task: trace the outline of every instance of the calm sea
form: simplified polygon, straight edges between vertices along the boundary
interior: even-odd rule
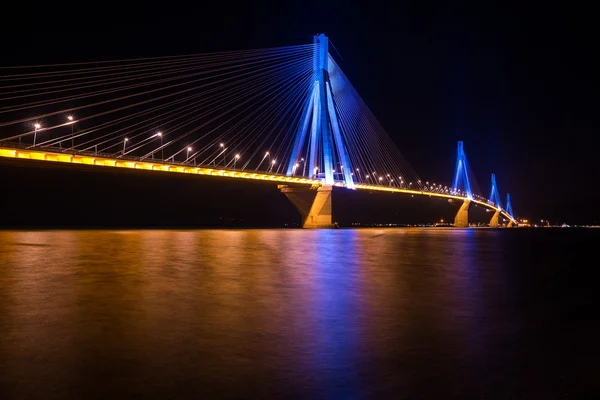
[[[590,229],[431,229],[281,230],[0,231],[0,399],[277,399],[521,399],[590,398],[600,393],[600,329],[596,317],[600,304],[595,273],[599,266],[600,230]]]

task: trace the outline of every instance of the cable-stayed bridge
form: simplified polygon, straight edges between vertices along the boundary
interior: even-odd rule
[[[422,180],[412,168],[362,99],[329,52],[329,39],[321,33],[308,45],[178,56],[109,61],[0,68],[0,157],[111,167],[271,181],[292,201],[300,213],[306,228],[332,227],[332,187],[445,198],[461,204],[453,225],[467,228],[470,207],[474,205],[493,211],[491,226],[516,225],[508,193],[503,209],[495,177],[492,173],[490,197],[483,196],[468,162],[462,141],[458,143],[456,166],[453,181],[447,185]]]

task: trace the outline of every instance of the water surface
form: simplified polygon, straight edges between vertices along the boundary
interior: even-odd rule
[[[439,229],[116,231],[0,231],[0,399],[217,398],[367,399],[374,398],[563,398],[599,393],[598,326],[594,316],[599,303],[592,275],[598,264],[587,261],[600,237],[600,230],[528,229]]]

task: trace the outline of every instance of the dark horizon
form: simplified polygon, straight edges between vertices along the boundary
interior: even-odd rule
[[[370,108],[420,177],[434,181],[451,183],[457,141],[462,140],[483,195],[489,195],[489,174],[495,172],[502,197],[509,191],[516,215],[536,220],[542,219],[573,224],[600,224],[600,210],[587,206],[600,200],[594,181],[598,169],[594,162],[595,150],[591,144],[597,124],[593,118],[592,76],[595,68],[589,58],[593,34],[584,9],[532,4],[509,7],[440,5],[436,7],[411,6],[379,7],[373,3],[365,9],[346,3],[320,4],[319,12],[308,4],[275,6],[245,5],[232,11],[227,4],[203,7],[196,4],[148,3],[142,8],[114,8],[104,5],[86,12],[79,7],[47,5],[5,14],[3,26],[3,65],[30,65],[199,53],[311,43],[313,34],[322,32],[328,35],[341,58],[341,66]],[[27,29],[14,33],[8,20],[16,15],[21,16]],[[575,195],[583,187],[586,195]]]

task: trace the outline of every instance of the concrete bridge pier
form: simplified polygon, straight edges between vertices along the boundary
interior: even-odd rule
[[[455,217],[454,224],[455,227],[460,228],[465,228],[469,226],[468,216],[468,212],[471,202],[471,200],[465,199]]]
[[[283,194],[291,201],[300,213],[302,217],[302,227],[307,229],[314,228],[334,228],[332,217],[332,185],[314,185],[311,187],[292,187],[285,185],[279,185],[278,187]]]
[[[495,228],[497,228],[499,225],[499,218],[500,210],[495,210],[495,211],[490,221],[489,226]]]
[[[511,220],[510,220],[507,225],[507,227],[511,228],[514,227],[515,227],[515,225],[513,221]]]

